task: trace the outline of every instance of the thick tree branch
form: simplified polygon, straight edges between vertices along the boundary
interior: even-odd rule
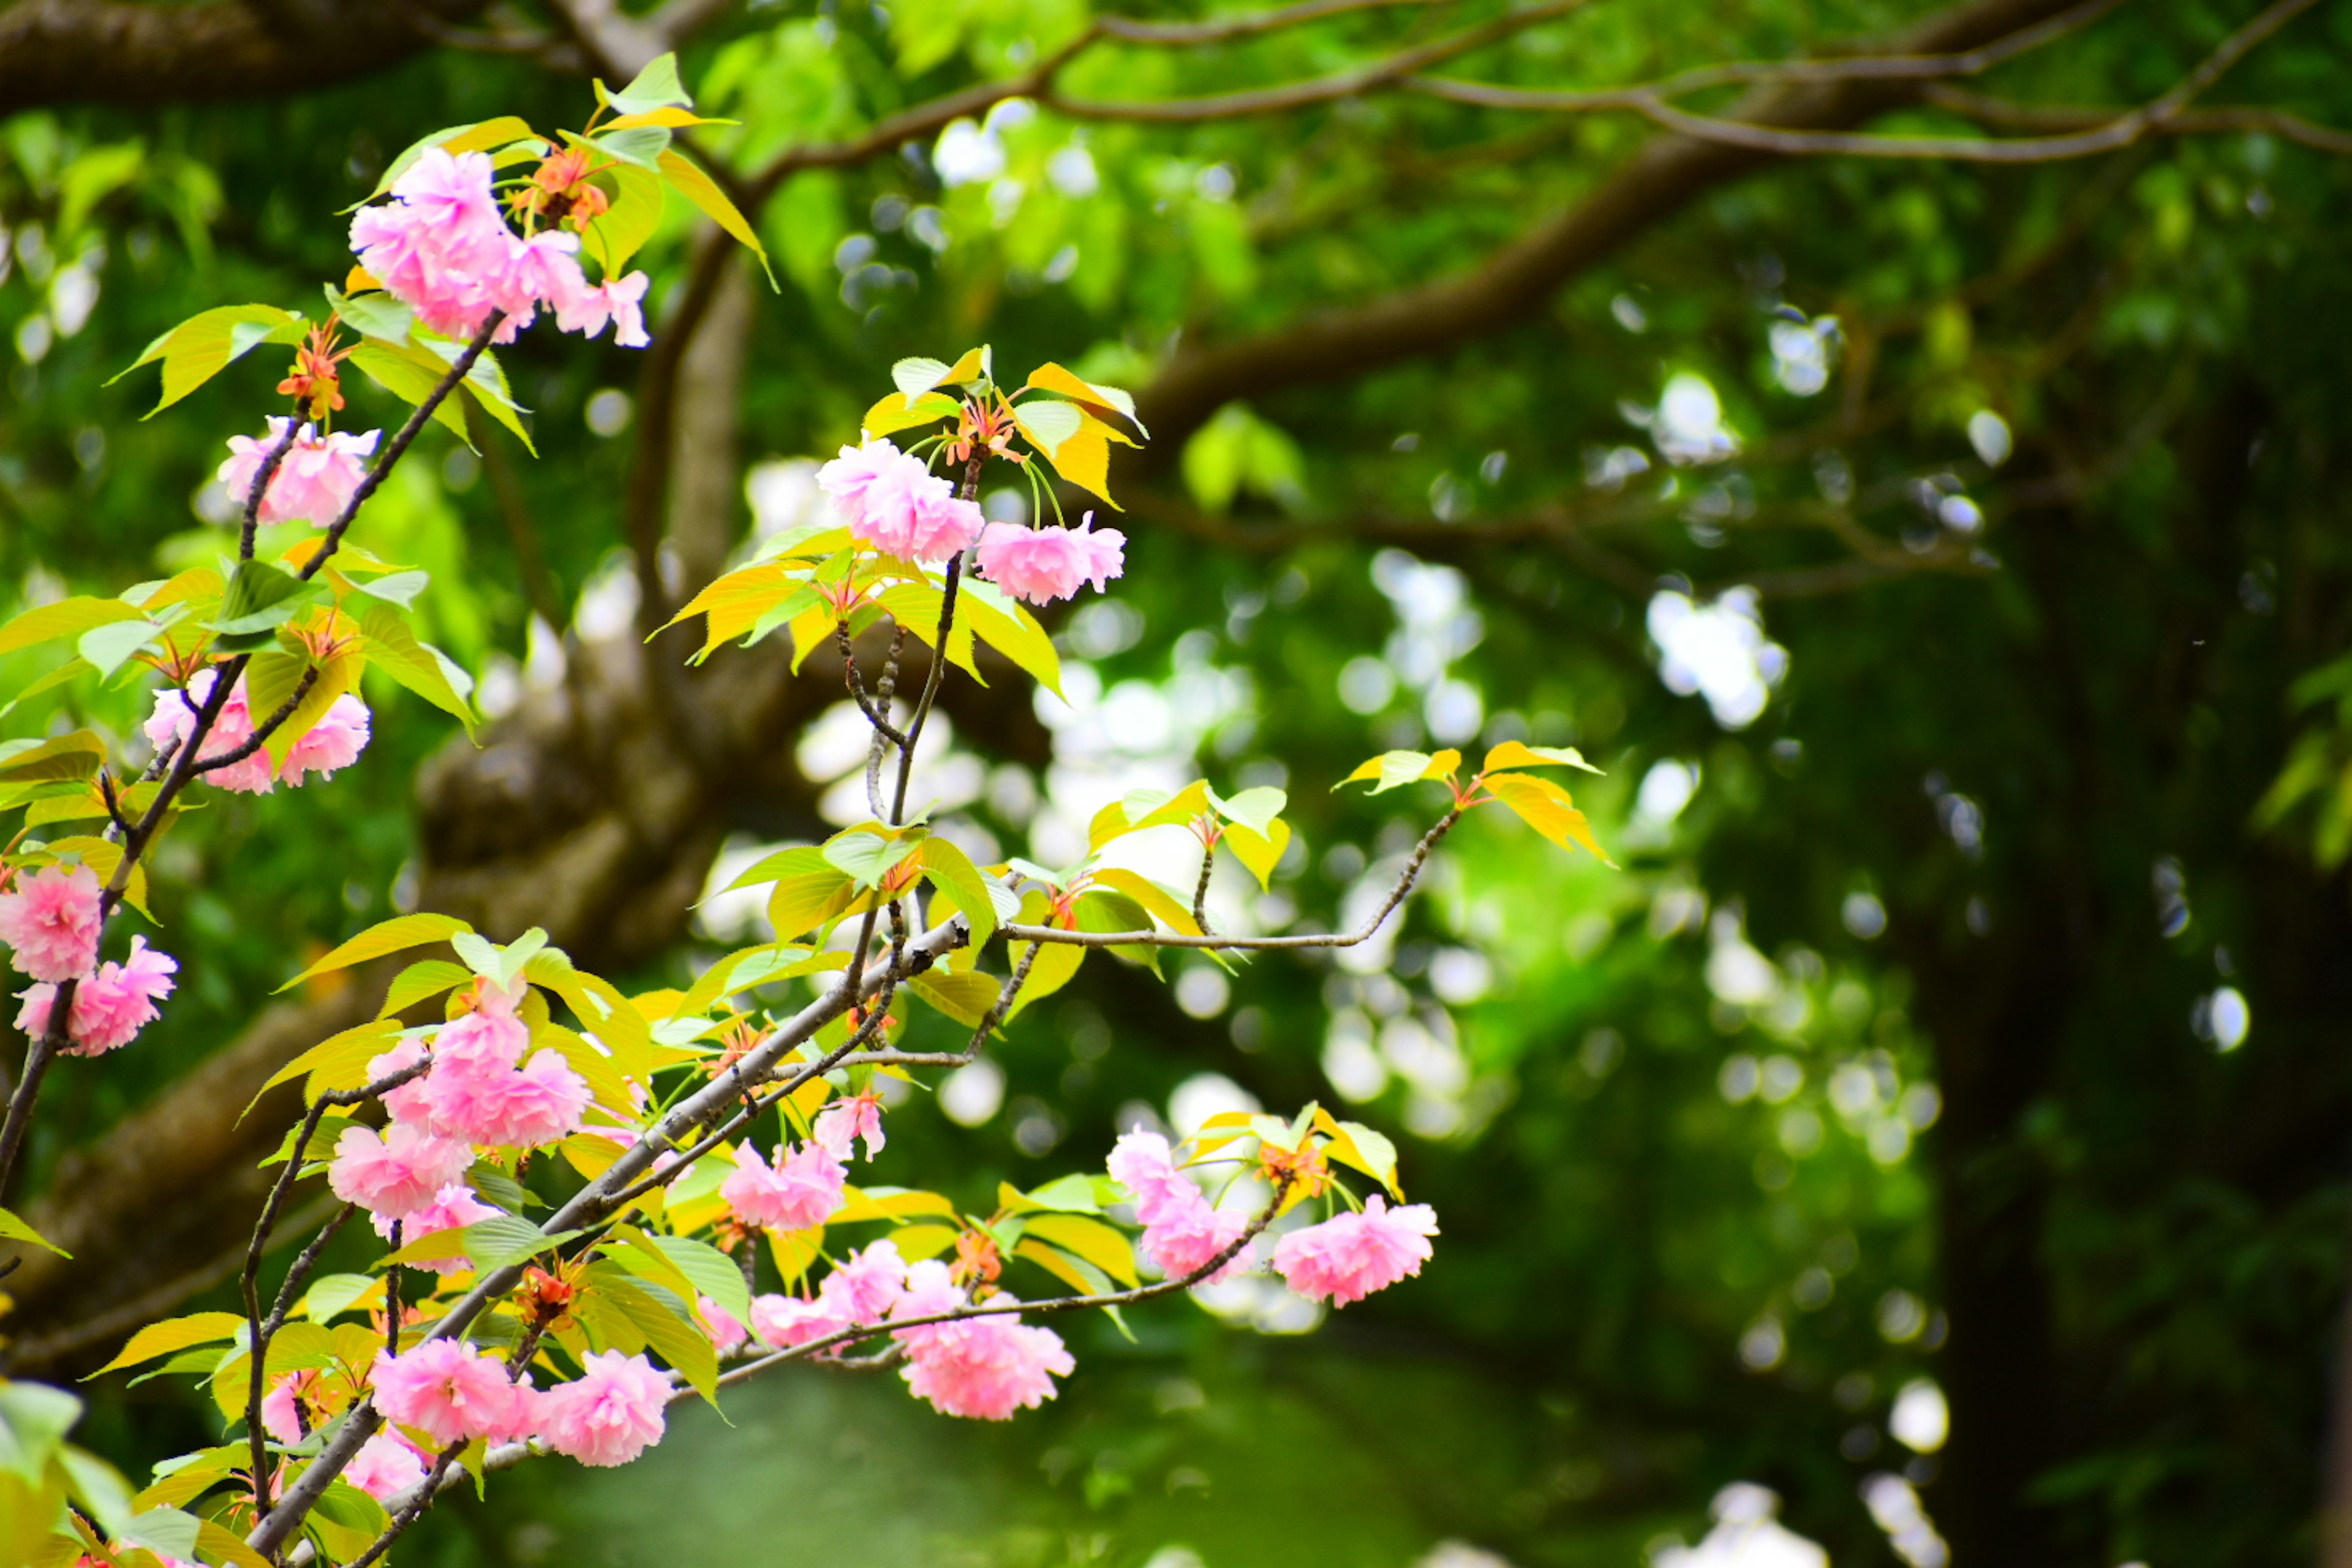
[[[1668,134],[1653,141],[1582,201],[1499,250],[1471,272],[1318,314],[1256,337],[1188,348],[1142,393],[1139,412],[1158,438],[1145,453],[1123,459],[1129,468],[1150,471],[1171,460],[1189,434],[1228,401],[1297,386],[1344,380],[1420,356],[1444,353],[1538,315],[1562,285],[1706,193],[1774,162],[1770,152]],[[1861,79],[1840,72],[1837,79],[1770,85],[1754,91],[1730,116],[1754,125],[1789,129],[1843,129],[1918,99],[1916,79]],[[1948,57],[1980,49],[2042,26],[2075,9],[2053,0],[1977,0],[1929,19],[1881,49],[1859,52],[1851,58]]]
[[[307,0],[299,5],[266,6],[239,0],[170,7],[108,0],[23,0],[0,14],[0,115],[46,104],[91,101],[131,105],[270,97],[309,90],[383,71],[420,51],[430,42],[398,7],[373,0]],[[471,20],[488,8],[488,0],[407,0],[406,9],[445,27]]]

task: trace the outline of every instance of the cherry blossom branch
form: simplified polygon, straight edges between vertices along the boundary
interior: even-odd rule
[[[264,747],[269,738],[291,718],[315,686],[319,676],[319,666],[313,665],[307,668],[295,690],[268,720],[245,742],[227,752],[218,753],[197,762],[190,771],[195,776],[229,767],[248,759]]]
[[[673,1107],[609,1167],[541,1224],[546,1235],[586,1227],[614,1211],[614,1196],[649,1170],[656,1156],[693,1131],[728,1113],[749,1084],[763,1082],[783,1058],[883,982],[877,973],[854,992],[845,981],[811,1002],[712,1082]],[[371,1396],[351,1410],[335,1436],[247,1538],[249,1546],[268,1556],[287,1541],[362,1446],[382,1425]],[[432,1339],[460,1336],[489,1304],[509,1293],[521,1279],[526,1258],[483,1274],[427,1332]],[[916,939],[908,946],[907,967],[917,973],[968,941],[968,929],[951,921]]]
[[[336,551],[356,514],[377,489],[436,411],[457,388],[489,346],[492,338],[507,320],[504,312],[493,310],[476,334],[385,447],[328,528],[322,544],[298,575],[302,582],[312,580]]]
[[[1260,937],[1239,937],[1149,931],[1100,932],[1066,930],[1057,927],[1007,923],[998,929],[1009,940],[1097,948],[1140,945],[1197,949],[1265,951],[1340,948],[1355,946],[1368,941],[1409,893],[1432,851],[1461,816],[1467,806],[1457,805],[1423,836],[1381,907],[1353,932]]]
[[[244,508],[238,559],[242,562],[253,560],[258,526],[258,512],[268,488],[299,434],[300,425],[295,417],[289,417],[285,431],[268,451],[256,473]]]
[[[261,1407],[266,1390],[266,1363],[269,1342],[286,1320],[294,1292],[327,1241],[353,1212],[347,1204],[298,1259],[281,1287],[266,1322],[261,1313],[257,1280],[268,1237],[302,1173],[310,1143],[330,1108],[354,1106],[423,1076],[432,1065],[429,1059],[416,1062],[377,1081],[357,1089],[320,1094],[310,1105],[289,1145],[286,1167],[268,1196],[248,1245],[240,1283],[250,1330],[250,1368],[247,1413],[252,1463],[251,1478],[257,1512],[268,1507],[268,1464]],[[397,1324],[396,1308],[389,1314]]]

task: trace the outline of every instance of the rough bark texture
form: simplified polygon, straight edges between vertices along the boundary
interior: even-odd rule
[[[467,23],[487,9],[487,0],[247,0],[169,7],[98,0],[22,0],[0,15],[0,115],[47,104],[91,101],[134,105],[282,96],[383,71],[430,45],[412,17],[448,26]]]

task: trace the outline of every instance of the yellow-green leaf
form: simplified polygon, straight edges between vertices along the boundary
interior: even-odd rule
[[[1598,843],[1583,813],[1574,808],[1569,793],[1548,779],[1523,773],[1507,773],[1486,780],[1486,786],[1503,804],[1549,839],[1563,848],[1583,847],[1612,868],[1615,864]]]
[[[25,1241],[37,1245],[62,1258],[69,1258],[71,1255],[41,1235],[26,1222],[8,1209],[0,1206],[0,1239]]]
[[[277,990],[282,992],[312,978],[408,948],[443,941],[474,929],[467,922],[453,916],[426,912],[400,916],[383,921],[342,943]]]
[[[658,162],[663,177],[727,233],[756,254],[774,288],[776,282],[764,248],[757,234],[721,187],[708,174],[673,148],[661,153]],[[631,122],[649,122],[640,116],[624,117]],[[682,121],[665,120],[657,122],[674,125]],[[608,129],[625,128],[618,121]],[[685,122],[700,123],[688,116]]]
[[[1481,767],[1481,772],[1489,774],[1511,769],[1556,765],[1570,766],[1598,775],[1603,772],[1587,762],[1576,748],[1533,747],[1515,740],[1504,742],[1490,749]]]
[[[234,1341],[247,1325],[240,1313],[208,1310],[149,1325],[136,1331],[118,1355],[89,1376],[93,1378],[121,1367],[136,1364],[195,1346]]]

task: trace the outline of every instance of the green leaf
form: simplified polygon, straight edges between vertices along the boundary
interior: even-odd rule
[[[654,1235],[648,1238],[703,1295],[707,1295],[740,1321],[748,1321],[751,1310],[751,1298],[739,1265],[717,1247],[686,1237]]]
[[[928,876],[950,890],[971,925],[972,948],[982,948],[996,931],[997,921],[989,881],[963,850],[949,840],[935,835],[922,841],[920,847],[921,863]]]
[[[509,115],[440,130],[405,147],[384,169],[368,200],[385,193],[426,151],[438,145],[454,154],[470,151],[488,151],[524,141],[541,140],[531,127],[520,118]]]
[[[960,618],[971,626],[974,635],[1056,695],[1061,696],[1061,666],[1051,638],[1028,610],[990,584],[967,577],[961,586]]]
[[[1032,401],[1020,405],[1017,421],[1032,442],[1051,459],[1065,443],[1078,433],[1085,424],[1082,411],[1073,404],[1048,399]]]
[[[593,1293],[625,1318],[652,1347],[707,1400],[716,1406],[717,1366],[715,1351],[706,1335],[615,1264],[601,1262],[590,1265],[586,1274]]]
[[[656,164],[670,186],[689,200],[725,232],[756,254],[773,288],[778,287],[765,250],[756,232],[724,191],[708,174],[673,148],[662,151]]]
[[[170,1320],[141,1328],[112,1360],[84,1378],[84,1382],[127,1365],[132,1365],[195,1346],[226,1342],[240,1342],[247,1322],[241,1314],[226,1311],[206,1311]]]
[[[413,947],[447,940],[473,930],[468,923],[453,916],[421,911],[387,920],[346,941],[277,990],[280,993],[316,976]]]
[[[364,337],[381,340],[396,345],[409,342],[415,321],[414,310],[388,293],[378,291],[348,297],[332,285],[327,285],[324,290],[330,308],[341,321]]]
[[[1287,848],[1292,834],[1287,822],[1276,819],[1270,824],[1270,831],[1262,834],[1245,826],[1236,826],[1229,827],[1221,839],[1259,882],[1263,891],[1268,888],[1270,878]]]
[[[420,344],[392,345],[372,338],[358,342],[351,351],[347,362],[384,390],[414,406],[422,406],[446,373],[447,364]],[[471,447],[461,408],[454,399],[445,398],[435,407],[433,418]]]
[[[79,637],[93,629],[111,623],[142,618],[141,610],[119,599],[75,596],[28,610],[0,627],[0,657],[61,638]]]
[[[1490,749],[1479,771],[1489,774],[1510,769],[1553,765],[1571,766],[1600,776],[1603,772],[1587,762],[1576,748],[1531,747],[1518,741],[1506,741]]]
[[[995,1005],[1001,994],[1001,983],[993,977],[977,973],[950,973],[935,968],[910,978],[905,984],[922,1000],[967,1028],[975,1028]]]
[[[195,1516],[177,1508],[160,1508],[139,1514],[124,1526],[121,1536],[124,1542],[169,1557],[188,1561],[195,1559],[204,1522]]]
[[[357,616],[370,668],[378,668],[410,691],[461,721],[469,737],[475,732],[477,719],[467,699],[472,680],[439,650],[419,640],[402,614],[387,604],[362,606]]]
[[[849,876],[859,889],[877,888],[895,866],[920,848],[924,841],[909,837],[895,837],[854,828],[839,834],[822,847],[822,857],[828,864]],[[779,928],[779,937],[786,934]]]
[[[80,658],[100,674],[101,679],[108,679],[133,657],[161,645],[164,629],[143,619],[116,621],[83,633],[77,641],[76,649]]]
[[[1228,821],[1244,825],[1262,836],[1270,832],[1271,824],[1287,805],[1286,793],[1277,788],[1260,786],[1243,791],[1229,799],[1218,796],[1213,789],[1208,795],[1220,815]]]
[[[951,369],[946,363],[926,356],[908,356],[894,363],[891,373],[893,382],[909,405],[947,379]]]
[[[16,785],[78,780],[89,777],[105,761],[105,743],[89,730],[79,730],[45,742],[16,740],[0,745],[0,784]]]
[[[298,341],[303,318],[299,313],[263,304],[219,307],[201,312],[153,340],[136,361],[107,384],[110,385],[134,369],[160,359],[163,362],[162,397],[145,418],[181,400],[260,342],[274,341],[289,343]]]
[[[401,1032],[396,1020],[381,1018],[341,1031],[305,1051],[275,1073],[245,1108],[247,1112],[269,1089],[296,1077],[309,1074],[304,1092],[306,1101],[314,1101],[320,1093],[359,1088],[368,1081],[367,1062],[393,1048]]]
[[[404,609],[413,607],[417,597],[430,584],[430,574],[421,570],[412,569],[392,573],[368,581],[354,582],[357,590],[374,598],[389,602]]]
[[[1097,1220],[1069,1214],[1033,1215],[1026,1223],[1026,1235],[1047,1241],[1082,1258],[1131,1288],[1139,1283],[1131,1243],[1124,1234]]]
[[[42,1236],[27,1223],[10,1210],[0,1206],[0,1239],[24,1241],[37,1245],[62,1258],[69,1258],[72,1255]]]
[[[572,1230],[551,1236],[523,1217],[502,1215],[469,1225],[432,1233],[379,1260],[378,1268],[467,1258],[479,1275],[527,1259],[579,1234]]]
[[[407,965],[393,982],[379,1010],[379,1016],[390,1017],[426,999],[469,983],[473,973],[462,965],[444,960],[428,960]]]
[[[256,647],[306,605],[325,599],[330,592],[326,584],[315,580],[306,582],[274,563],[256,559],[240,562],[229,581],[219,610],[209,626],[220,635],[225,649],[243,641]]]
[[[365,1274],[337,1273],[319,1277],[312,1283],[303,1298],[300,1309],[303,1316],[315,1322],[325,1323],[352,1308],[353,1304],[378,1288],[379,1280]]]
[[[616,93],[605,89],[600,80],[594,85],[600,100],[619,116],[646,113],[666,106],[692,110],[694,99],[684,89],[674,53],[665,53],[648,63],[625,87]]]
[[[1355,782],[1377,781],[1370,793],[1374,795],[1423,779],[1440,779],[1449,776],[1460,763],[1460,752],[1449,749],[1433,755],[1402,750],[1386,752],[1361,764],[1355,772],[1333,786],[1334,790]]]
[[[629,260],[656,231],[665,208],[664,179],[652,170],[626,163],[600,172],[595,180],[611,184],[607,210],[586,226],[581,237],[582,251],[597,261],[606,280],[618,278]]]
[[[657,160],[668,148],[674,135],[667,127],[641,124],[600,134],[587,139],[588,144],[623,165],[653,173],[657,167]]]
[[[1126,893],[1098,885],[1081,895],[1073,907],[1078,930],[1090,932],[1149,931],[1155,929],[1148,910],[1137,900]],[[1155,945],[1138,943],[1108,949],[1117,957],[1160,972],[1160,949]]]

